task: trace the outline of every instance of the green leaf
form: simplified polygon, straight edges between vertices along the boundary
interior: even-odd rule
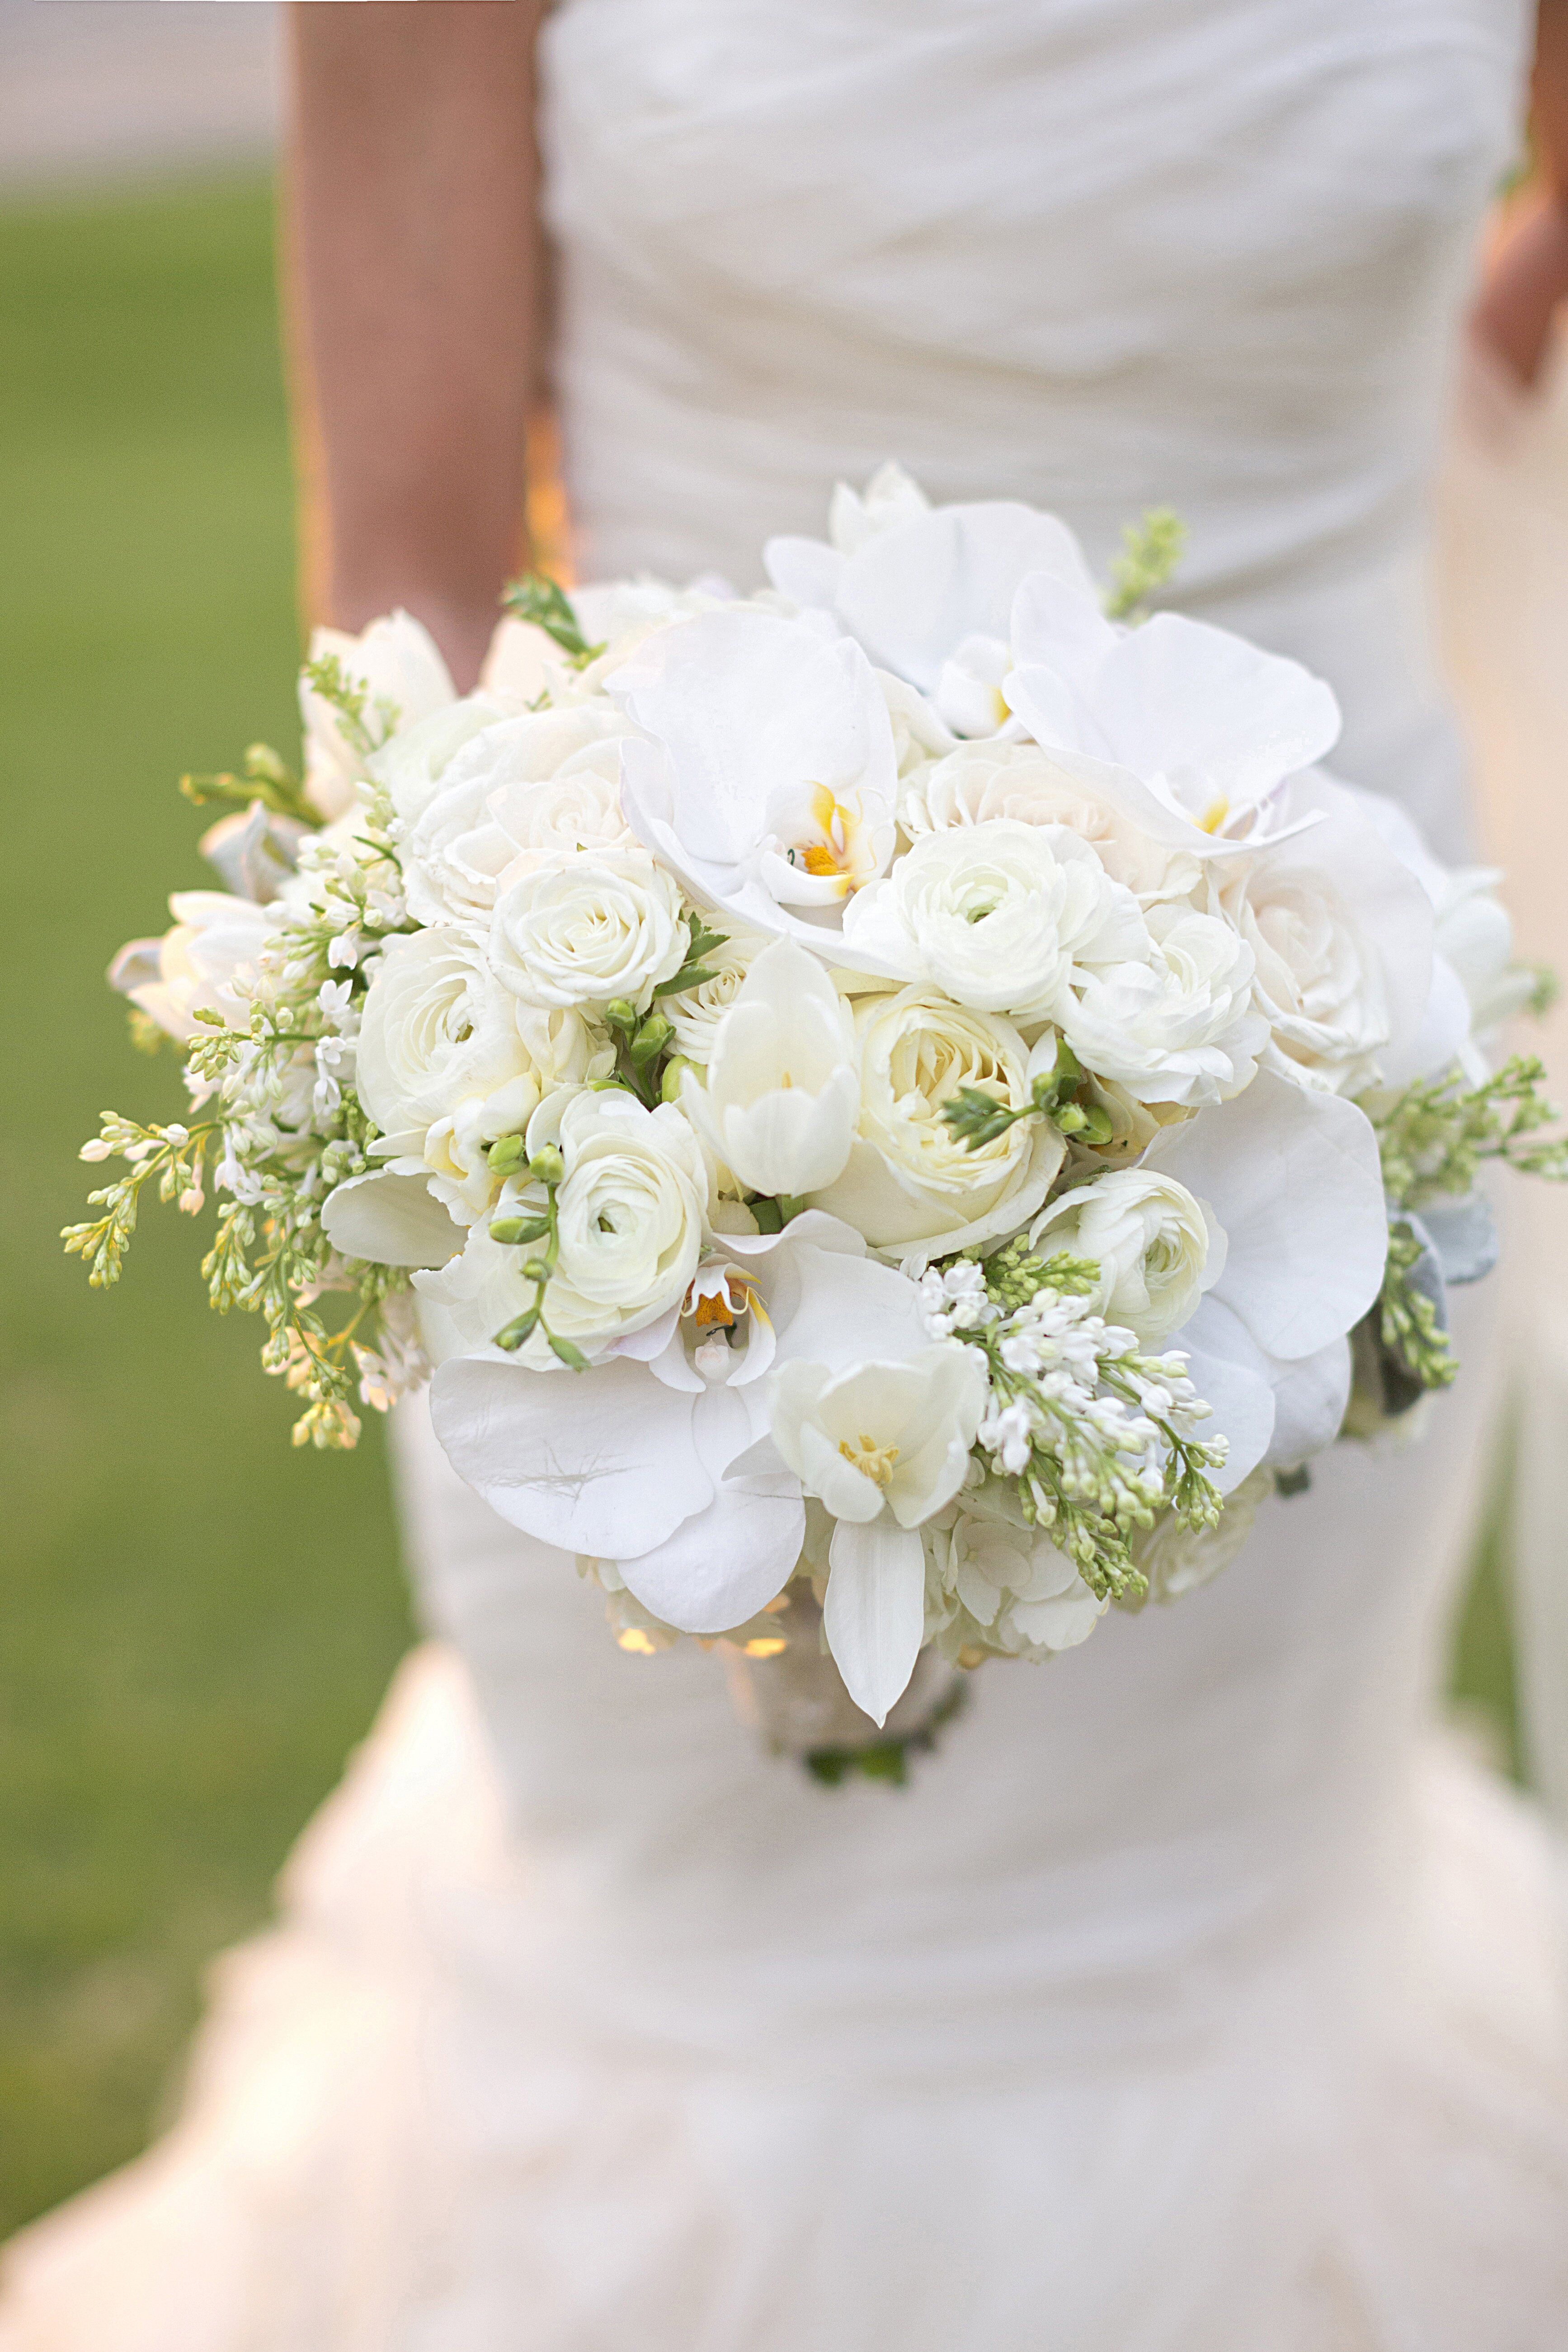
[[[593,646],[585,639],[571,603],[558,584],[542,573],[531,572],[508,586],[502,593],[503,607],[519,618],[543,630],[577,667],[584,667],[605,648],[602,645]]]

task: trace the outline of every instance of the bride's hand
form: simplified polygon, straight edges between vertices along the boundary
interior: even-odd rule
[[[1568,297],[1568,198],[1545,189],[1534,195],[1522,200],[1508,221],[1489,259],[1471,320],[1473,335],[1523,386],[1531,386],[1538,381],[1550,344],[1556,307]]]

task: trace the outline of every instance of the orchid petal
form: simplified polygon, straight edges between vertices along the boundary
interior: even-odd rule
[[[342,1256],[393,1265],[427,1269],[441,1267],[463,1248],[465,1234],[429,1190],[425,1176],[382,1171],[348,1180],[335,1188],[322,1202],[321,1223],[328,1239]]]

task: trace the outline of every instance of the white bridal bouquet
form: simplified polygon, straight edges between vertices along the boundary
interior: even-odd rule
[[[653,1651],[687,1633],[818,1679],[790,1738],[815,1744],[829,1776],[858,1744],[885,1769],[918,1686],[994,1654],[1039,1659],[1085,1641],[1109,1605],[1178,1597],[1234,1556],[1261,1495],[1344,1433],[1364,1437],[1453,1378],[1445,1286],[1485,1273],[1496,1250],[1478,1168],[1488,1158],[1561,1174],[1533,1061],[1489,1071],[1480,1041],[1540,984],[1514,963],[1491,873],[1444,869],[1394,805],[1325,773],[1340,716],[1321,680],[1218,629],[1143,606],[1174,558],[1173,520],[1147,518],[1102,594],[1061,522],[1010,501],[935,507],[894,467],[833,498],[826,540],[775,539],[760,593],[643,580],[566,593],[535,577],[511,592],[478,691],[459,697],[425,630],[400,612],[353,638],[321,631],[303,675],[304,779],[259,745],[238,776],[185,780],[190,797],[232,804],[202,844],[225,888],[175,894],[174,929],[125,949],[110,971],[141,1035],[182,1046],[191,1117],[162,1127],[108,1114],[82,1157],[130,1163],[66,1239],[100,1285],[117,1278],[143,1185],[193,1213],[221,1195],[205,1274],[214,1304],[263,1312],[263,1362],[303,1398],[296,1441],[352,1445],[357,1398],[379,1409],[428,1378],[436,1432],[458,1472],[503,1516],[599,1583],[622,1643]]]

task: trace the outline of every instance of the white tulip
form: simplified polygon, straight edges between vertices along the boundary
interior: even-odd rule
[[[1120,1084],[1141,1101],[1197,1107],[1226,1101],[1249,1085],[1268,1036],[1268,1024],[1252,1005],[1255,953],[1229,921],[1175,902],[1149,908],[1144,954],[1076,975],[1055,1017],[1080,1061],[1099,1076]]]
[[[245,987],[276,919],[276,909],[214,890],[174,893],[168,902],[176,924],[160,939],[132,940],[119,951],[109,968],[109,982],[177,1042],[187,1043],[203,1026],[194,1017],[203,1008],[220,1012],[230,1027],[246,1028],[250,1011]]]
[[[404,610],[375,620],[357,636],[331,628],[317,628],[310,638],[310,659],[336,658],[347,681],[365,690],[371,733],[407,730],[454,701],[456,693],[447,667],[428,631]],[[366,771],[365,759],[344,736],[337,710],[300,676],[300,702],[305,738],[306,793],[326,819],[336,818],[353,804],[355,782]]]
[[[773,1378],[772,1443],[807,1494],[818,1498],[835,1520],[823,1622],[827,1641],[852,1699],[879,1725],[907,1685],[924,1635],[925,1554],[920,1526],[952,1498],[963,1483],[987,1391],[984,1365],[974,1351],[962,1344],[946,1342],[899,1361],[866,1361],[837,1373],[826,1364],[804,1361],[785,1365]]]
[[[845,915],[845,944],[903,979],[932,981],[961,1003],[1031,1022],[1056,1018],[1077,971],[1146,953],[1147,942],[1140,910],[1131,894],[1110,879],[1090,844],[1065,828],[997,821],[921,835],[887,877],[858,894]]]
[[[818,961],[791,940],[776,940],[757,956],[717,1030],[705,1085],[686,1072],[680,1095],[684,1110],[721,1162],[754,1191],[770,1196],[816,1192],[840,1173],[849,1155],[860,1098],[854,1034],[847,1010]]]
[[[1202,878],[1200,860],[1137,825],[1101,785],[1100,765],[1079,754],[1045,751],[1030,742],[964,742],[945,757],[914,770],[904,787],[900,819],[910,835],[1005,819],[1038,826],[1063,825],[1092,844],[1107,873],[1146,905],[1161,898],[1188,897]]]
[[[928,986],[914,985],[891,995],[862,999],[854,1013],[860,1064],[860,1114],[858,1139],[841,1176],[815,1196],[815,1205],[847,1219],[877,1248],[924,1243],[923,1256],[945,1254],[1022,1225],[1043,1200],[1064,1158],[1061,1139],[1047,1121],[1022,1119],[974,1151],[956,1137],[942,1117],[944,1106],[966,1086],[1022,1110],[1030,1101],[1029,1053],[1014,1024],[996,1015],[971,1011]]]
[[[638,849],[545,858],[510,884],[496,903],[489,931],[489,963],[503,985],[526,1003],[546,1007],[606,1003],[623,998],[646,1010],[658,982],[679,970],[689,941],[679,890],[672,876]]]
[[[1131,1328],[1144,1347],[1154,1347],[1189,1319],[1201,1296],[1217,1278],[1225,1264],[1226,1240],[1211,1211],[1173,1177],[1142,1169],[1115,1170],[1053,1202],[1029,1229],[1029,1246],[1044,1255],[1062,1251],[1097,1263],[1100,1271],[1093,1306],[1106,1319]]]

